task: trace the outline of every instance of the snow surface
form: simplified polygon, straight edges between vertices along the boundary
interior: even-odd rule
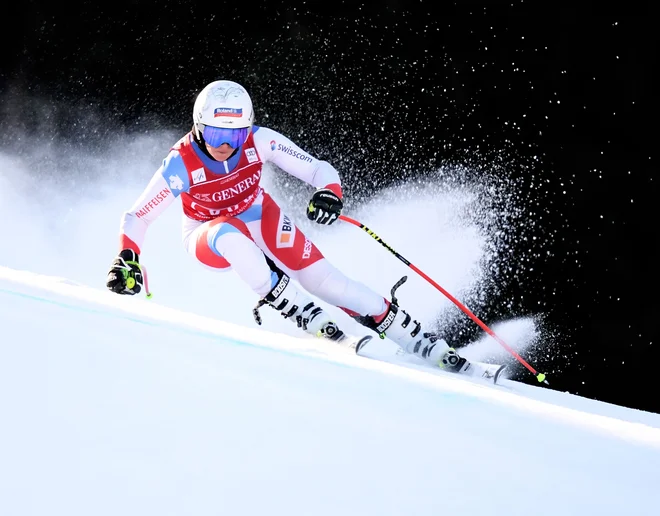
[[[267,307],[262,308],[263,326],[256,326],[250,313],[258,298],[232,273],[209,272],[184,253],[180,241],[180,206],[174,206],[151,226],[141,257],[155,298],[115,296],[104,288],[106,272],[116,252],[120,213],[131,205],[179,134],[154,133],[147,136],[119,135],[104,148],[39,145],[33,151],[5,149],[0,154],[0,218],[4,221],[0,255],[0,516],[408,515],[658,515],[660,466],[660,416],[507,380],[497,387],[402,360],[391,343],[378,340],[366,350],[384,361],[358,357],[330,344],[306,336]],[[442,175],[380,191],[365,202],[347,198],[345,213],[363,222],[468,307],[478,307],[490,284],[508,279],[506,239],[494,240],[492,232],[518,239],[520,228],[509,223],[523,207],[510,185],[464,184]],[[396,293],[403,307],[430,328],[464,315],[436,290],[357,228],[341,222],[324,228],[307,221],[303,211],[311,188],[266,167],[263,180],[269,192],[336,266],[384,295],[403,274],[410,279]],[[490,327],[522,356],[540,331],[533,316],[504,320]],[[471,359],[511,359],[492,338],[485,336],[460,351]],[[326,305],[345,331],[365,331],[344,313]],[[511,213],[495,212],[490,198],[509,195],[500,205]]]
[[[354,355],[326,342],[216,320],[136,297],[128,298],[62,278],[0,266],[0,315],[3,332],[0,348],[0,514],[10,516],[45,515],[89,516],[120,515],[492,515],[653,515],[660,502],[660,416],[507,380],[497,387],[438,370],[434,373]]]

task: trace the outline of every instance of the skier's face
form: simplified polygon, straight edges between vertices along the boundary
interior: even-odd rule
[[[205,142],[206,148],[209,153],[215,160],[220,161],[225,161],[231,156],[234,151],[233,147],[226,143],[224,143],[217,147],[213,147],[207,142]]]
[[[236,128],[231,128],[217,127],[200,124],[196,127],[202,132],[206,148],[209,154],[215,159],[219,161],[226,161],[236,149],[246,141],[250,131],[250,127]]]

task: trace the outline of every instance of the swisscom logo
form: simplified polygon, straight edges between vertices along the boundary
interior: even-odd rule
[[[294,157],[300,160],[307,162],[311,162],[313,161],[312,157],[302,152],[300,152],[292,148],[287,146],[283,146],[282,144],[277,144],[277,150],[281,151]],[[271,148],[273,148],[273,140],[271,143]]]

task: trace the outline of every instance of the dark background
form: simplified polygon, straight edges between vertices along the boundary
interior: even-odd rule
[[[535,368],[549,373],[552,388],[660,413],[655,377],[658,340],[656,165],[658,66],[657,10],[650,1],[607,13],[600,4],[567,7],[545,2],[424,2],[391,0],[367,4],[356,1],[267,3],[263,6],[246,2],[122,2],[119,7],[99,7],[96,2],[69,2],[65,10],[51,2],[23,2],[5,15],[0,80],[2,103],[0,141],[4,146],[31,145],[16,134],[57,134],[63,145],[88,145],[115,132],[146,132],[160,128],[189,130],[193,100],[204,84],[220,78],[234,79],[248,88],[255,103],[259,123],[280,131],[316,156],[331,161],[343,175],[348,199],[362,199],[397,180],[426,175],[446,164],[462,165],[474,181],[482,174],[518,182],[523,208],[509,241],[508,266],[477,315],[487,324],[504,317],[542,313],[554,353],[533,355]],[[101,118],[102,124],[89,124],[87,117]],[[535,382],[534,378],[520,373],[520,380]]]

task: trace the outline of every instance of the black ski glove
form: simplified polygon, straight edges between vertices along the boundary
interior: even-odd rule
[[[134,295],[141,291],[143,284],[143,277],[139,263],[139,256],[132,249],[123,249],[114,260],[108,273],[106,285],[108,289],[116,293],[121,294]]]
[[[319,188],[313,195],[307,207],[307,215],[310,220],[313,220],[320,224],[324,224],[328,225],[336,221],[340,214],[343,207],[343,201],[333,191],[327,188]]]

